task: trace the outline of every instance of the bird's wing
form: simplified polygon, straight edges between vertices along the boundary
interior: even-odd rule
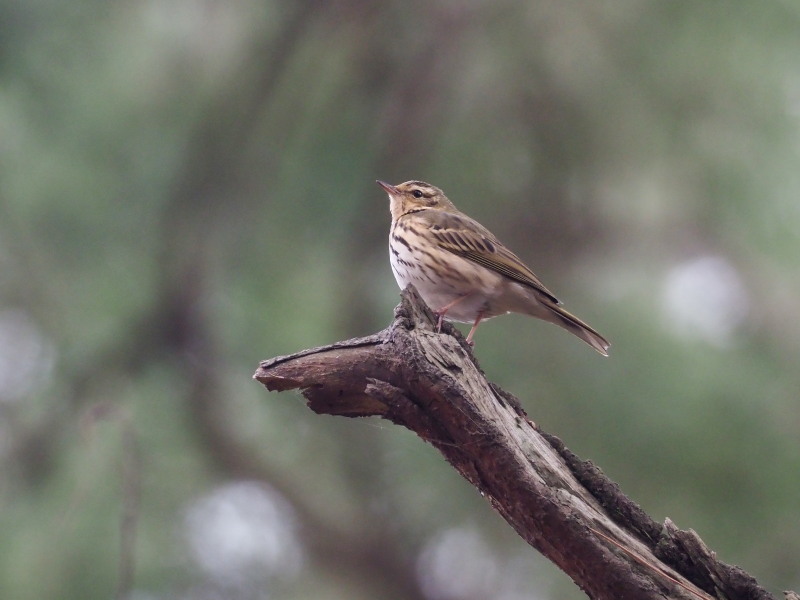
[[[534,273],[512,252],[507,248],[487,229],[469,217],[431,210],[425,215],[429,225],[429,230],[432,237],[441,248],[468,259],[513,280],[536,290],[556,304],[562,304],[542,283]]]

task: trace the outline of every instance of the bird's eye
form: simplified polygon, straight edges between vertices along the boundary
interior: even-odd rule
[[[420,198],[424,195],[423,194],[420,190],[414,190],[412,193],[412,195],[416,198]]]

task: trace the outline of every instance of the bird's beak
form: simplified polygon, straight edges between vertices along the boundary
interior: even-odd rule
[[[393,195],[399,195],[399,191],[396,187],[385,182],[381,180],[376,180],[376,183],[382,187],[388,194]]]

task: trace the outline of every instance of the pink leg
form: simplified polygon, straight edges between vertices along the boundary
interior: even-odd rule
[[[443,319],[448,310],[454,306],[461,301],[469,296],[469,293],[459,297],[445,306],[439,309],[434,311],[434,314],[438,315],[437,329],[436,330],[438,334],[441,330],[441,328],[443,323]]]
[[[479,313],[466,339],[467,343],[474,346],[474,342],[471,340],[478,325],[481,321],[483,317],[483,313]]]

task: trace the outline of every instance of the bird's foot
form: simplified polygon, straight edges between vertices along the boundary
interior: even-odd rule
[[[478,314],[474,322],[472,327],[467,336],[466,341],[470,346],[474,347],[475,344],[472,338],[477,328],[483,317],[483,313],[478,313]]]
[[[436,332],[440,334],[442,326],[444,317],[448,310],[457,304],[470,295],[469,293],[462,296],[458,297],[454,300],[438,310],[433,310],[434,314],[438,316],[438,320],[437,325]]]
[[[444,317],[446,310],[433,310],[433,314],[437,316],[437,321],[435,329],[435,333],[440,333],[442,328]]]

